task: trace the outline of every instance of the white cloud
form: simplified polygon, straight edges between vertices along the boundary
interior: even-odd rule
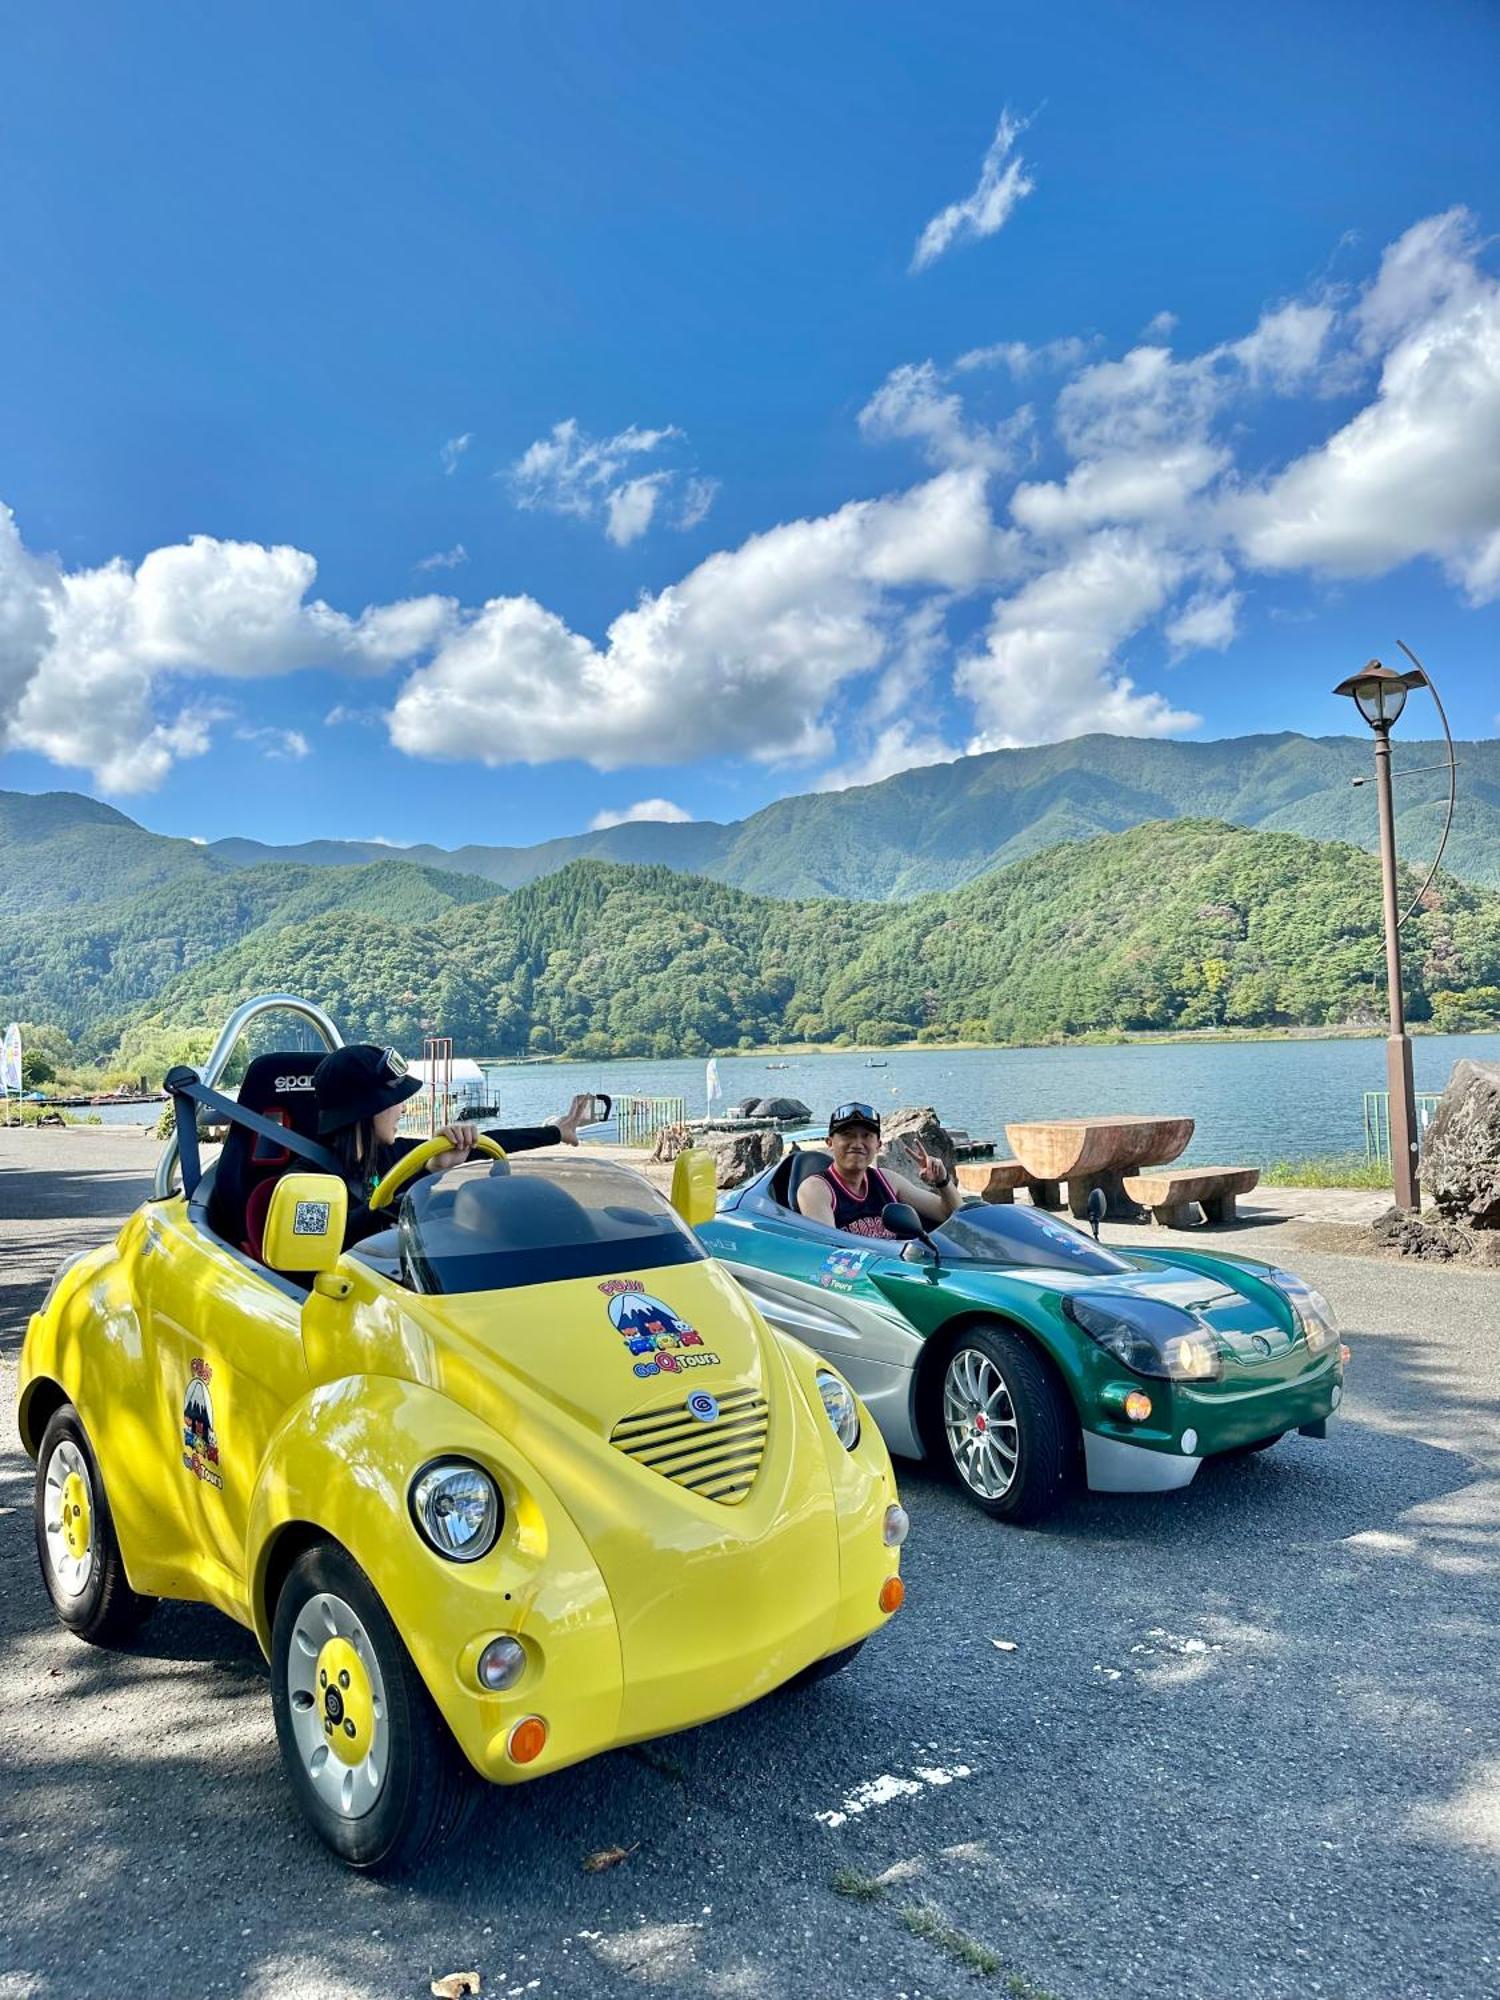
[[[712,507],[721,484],[717,479],[699,474],[690,476],[684,483],[681,504],[674,525],[681,531],[689,531],[700,524],[707,516]]]
[[[1178,614],[1166,624],[1165,635],[1175,655],[1197,650],[1225,650],[1236,637],[1240,594],[1234,591],[1216,592],[1209,590],[1196,593]]]
[[[946,389],[935,363],[929,359],[919,364],[905,364],[894,369],[862,409],[858,421],[863,436],[873,441],[909,440],[917,443],[932,465],[952,467],[979,466],[991,471],[1007,470],[1024,456],[1032,428],[1032,411],[1026,407],[993,426],[970,425],[959,393]]]
[[[1167,309],[1163,309],[1154,315],[1143,330],[1142,337],[1148,341],[1165,340],[1174,332],[1179,322],[1177,314]]]
[[[1069,336],[1035,346],[1019,341],[1001,342],[970,350],[959,356],[953,365],[956,372],[966,373],[999,367],[1005,367],[1015,379],[1021,380],[1044,371],[1066,371],[1080,366],[1090,350],[1092,343],[1081,338]]]
[[[238,727],[234,733],[237,740],[257,745],[264,756],[275,761],[299,761],[310,755],[311,746],[302,731],[271,726],[249,727]]]
[[[1322,361],[1337,315],[1327,302],[1294,302],[1264,313],[1252,333],[1222,349],[1243,367],[1252,386],[1268,385],[1284,393],[1297,389],[1309,379]]]
[[[1003,226],[1019,202],[1035,189],[1020,156],[1010,157],[1016,141],[1028,122],[1014,117],[1008,109],[1002,113],[994,137],[982,163],[979,179],[973,191],[961,201],[952,203],[934,215],[924,227],[913,254],[911,269],[918,272],[931,264],[956,242],[989,237]]]
[[[625,546],[647,532],[669,474],[654,473],[635,478],[610,491],[605,500],[606,521],[605,530],[607,538],[617,546]]]
[[[984,647],[960,662],[955,683],[974,705],[980,727],[971,749],[989,749],[1055,740],[1090,731],[1149,736],[1174,734],[1195,726],[1199,717],[1173,708],[1160,694],[1140,691],[1114,664],[1115,651],[1159,613],[1186,574],[1185,558],[1141,535],[1110,527],[1087,536],[1065,559],[996,602]]]
[[[451,476],[473,441],[473,433],[464,433],[446,441],[441,448],[439,456],[445,476]]]
[[[604,810],[595,815],[590,824],[590,831],[599,831],[621,825],[644,822],[689,823],[694,816],[671,801],[663,798],[648,798],[621,810]]]
[[[447,551],[434,553],[418,561],[414,567],[419,571],[426,572],[444,570],[451,570],[462,566],[469,561],[468,551],[460,541]]]
[[[863,754],[822,774],[813,788],[821,793],[874,784],[905,770],[950,761],[963,753],[934,734],[925,734],[906,723],[898,722],[883,728]]]
[[[635,762],[678,764],[709,753],[769,761],[826,754],[834,743],[828,716],[844,683],[886,665],[903,641],[903,592],[968,591],[1006,575],[1013,560],[1009,538],[995,530],[979,471],[946,472],[911,490],[881,500],[852,502],[825,518],[790,522],[707,559],[680,581],[616,617],[600,649],[529,597],[493,599],[406,681],[390,716],[393,742],[411,754],[503,762],[582,758],[607,771]]]
[[[1461,210],[1418,224],[1386,252],[1380,273],[1353,315],[1359,341],[1395,338],[1383,360],[1376,396],[1333,436],[1238,500],[1231,513],[1242,549],[1252,566],[1269,570],[1306,568],[1341,577],[1376,576],[1420,555],[1436,559],[1476,604],[1500,594],[1500,286],[1476,264],[1472,225]]]
[[[5,746],[6,732],[48,646],[62,594],[61,578],[55,567],[26,552],[10,509],[0,504],[0,749]]]
[[[1179,519],[1195,496],[1230,464],[1229,452],[1196,439],[1173,445],[1118,452],[1079,463],[1062,484],[1054,482],[1018,486],[1010,504],[1016,521],[1039,536],[1054,537],[1108,521],[1122,522]]]
[[[383,724],[384,717],[380,709],[339,703],[329,709],[322,719],[325,727],[336,727],[350,724],[367,726]]]

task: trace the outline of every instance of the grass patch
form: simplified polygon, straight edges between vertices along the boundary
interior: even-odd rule
[[[836,1870],[832,1878],[832,1886],[837,1894],[856,1901],[871,1902],[879,1900],[883,1892],[882,1884],[875,1878],[863,1875],[853,1868],[845,1866]]]
[[[940,1913],[926,1905],[909,1905],[901,1911],[902,1920],[913,1935],[935,1946],[968,1971],[988,1977],[1004,1971],[1003,1961],[994,1950],[947,1921]],[[1030,1991],[1022,1982],[1021,1993]]]
[[[1349,1153],[1273,1161],[1261,1171],[1261,1185],[1391,1191],[1392,1175],[1388,1164],[1368,1160],[1363,1154]]]

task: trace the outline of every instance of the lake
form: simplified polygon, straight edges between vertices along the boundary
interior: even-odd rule
[[[878,1069],[865,1054],[837,1051],[782,1058],[748,1055],[717,1059],[727,1105],[749,1095],[792,1095],[809,1104],[820,1120],[834,1103],[854,1098],[884,1108],[931,1103],[945,1121],[1003,1142],[1003,1125],[1016,1119],[1132,1112],[1192,1115],[1198,1127],[1185,1159],[1253,1163],[1364,1150],[1362,1092],[1385,1088],[1385,1045],[1382,1039],[1314,1040],[890,1052]],[[705,1064],[701,1059],[643,1060],[502,1065],[500,1118],[511,1125],[544,1122],[565,1107],[575,1090],[685,1097],[690,1117],[704,1113]],[[1420,1037],[1413,1042],[1417,1090],[1440,1092],[1460,1057],[1500,1063],[1500,1035]],[[106,1123],[143,1123],[139,1106],[95,1108]]]

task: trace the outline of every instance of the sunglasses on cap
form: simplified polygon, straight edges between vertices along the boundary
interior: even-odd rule
[[[871,1127],[878,1135],[881,1129],[879,1113],[870,1105],[860,1102],[847,1102],[836,1107],[831,1114],[828,1128],[830,1132],[847,1125],[862,1124]]]
[[[396,1049],[388,1047],[383,1052],[383,1061],[385,1072],[396,1079],[405,1078],[409,1073],[408,1065],[403,1057]]]

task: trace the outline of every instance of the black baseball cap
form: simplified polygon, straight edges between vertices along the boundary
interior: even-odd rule
[[[420,1079],[409,1074],[404,1060],[396,1050],[358,1043],[331,1052],[319,1065],[314,1075],[319,1135],[327,1135],[374,1115],[417,1094],[423,1087]]]
[[[878,1137],[881,1133],[881,1124],[878,1112],[869,1104],[852,1100],[836,1106],[831,1113],[828,1124],[828,1132],[830,1136],[836,1131],[856,1126],[870,1127]]]

